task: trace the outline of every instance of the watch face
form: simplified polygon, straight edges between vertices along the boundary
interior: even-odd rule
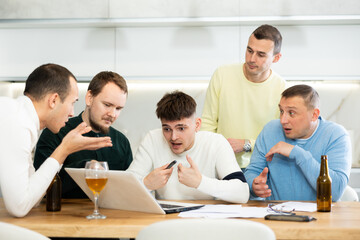
[[[251,150],[251,144],[247,141],[246,141],[243,147],[244,151],[246,152],[250,152]]]

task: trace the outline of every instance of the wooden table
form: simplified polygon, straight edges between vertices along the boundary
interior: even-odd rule
[[[33,230],[50,237],[82,237],[117,238],[135,238],[138,232],[144,227],[155,222],[179,218],[176,214],[161,215],[127,211],[108,209],[101,209],[101,213],[106,215],[108,219],[102,220],[87,220],[85,217],[93,211],[93,203],[87,199],[82,200],[78,199],[67,200],[63,200],[61,212],[46,212],[44,203],[33,209],[25,218],[15,218],[10,216],[4,208],[3,200],[0,198],[0,221],[7,222]],[[266,221],[263,219],[249,219],[252,221],[260,222],[265,224],[272,228],[276,235],[277,239],[360,239],[360,202],[338,202],[334,204],[331,213],[298,213],[312,216],[317,218],[317,221],[307,222],[300,222]],[[243,204],[243,206],[259,206],[263,207],[267,206],[268,202],[251,201],[247,204]],[[220,201],[200,201],[204,203],[225,203]]]

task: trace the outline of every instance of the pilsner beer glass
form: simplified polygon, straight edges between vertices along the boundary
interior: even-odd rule
[[[86,182],[91,191],[93,192],[94,196],[94,206],[95,204],[94,212],[90,215],[85,218],[89,219],[104,219],[107,217],[106,216],[99,213],[98,206],[98,202],[99,194],[106,184],[108,179],[107,176],[108,170],[108,166],[107,162],[99,162],[95,160],[90,161],[86,162],[85,169],[85,176]]]

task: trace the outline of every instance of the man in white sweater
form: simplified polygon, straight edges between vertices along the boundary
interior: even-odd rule
[[[195,100],[191,96],[178,91],[166,94],[158,103],[156,112],[157,116],[161,121],[162,129],[151,130],[144,139],[138,149],[134,159],[128,170],[136,175],[144,184],[150,190],[154,190],[158,199],[188,200],[201,199],[213,199],[215,198],[236,203],[244,203],[248,201],[249,197],[249,189],[243,174],[236,161],[234,153],[229,143],[222,135],[210,132],[199,131],[201,124],[201,119],[195,116],[196,106]],[[178,161],[176,165],[168,168],[169,164],[174,160]]]
[[[31,73],[26,81],[24,95],[17,98],[0,97],[0,178],[0,185],[6,209],[12,216],[23,217],[41,200],[53,178],[69,154],[85,149],[94,150],[99,148],[113,146],[110,137],[94,138],[81,136],[91,130],[84,122],[67,134],[60,144],[35,173],[33,163],[32,152],[37,142],[40,130],[46,127],[53,133],[57,133],[74,113],[74,104],[78,97],[78,89],[75,77],[67,68],[54,64],[46,64],[37,68]]]

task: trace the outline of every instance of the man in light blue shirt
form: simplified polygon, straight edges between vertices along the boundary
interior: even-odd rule
[[[327,121],[320,117],[319,102],[319,95],[312,87],[305,85],[296,85],[289,88],[282,93],[282,97],[279,104],[280,114],[280,119],[270,121],[264,128],[257,139],[253,155],[252,155],[250,164],[246,170],[245,175],[251,191],[251,197],[260,197],[269,200],[297,200],[312,201],[316,200],[316,184],[320,169],[321,155],[328,155],[328,159],[329,173],[332,180],[332,198],[334,202],[339,200],[348,182],[351,165],[351,147],[349,135],[343,127],[335,123]]]

